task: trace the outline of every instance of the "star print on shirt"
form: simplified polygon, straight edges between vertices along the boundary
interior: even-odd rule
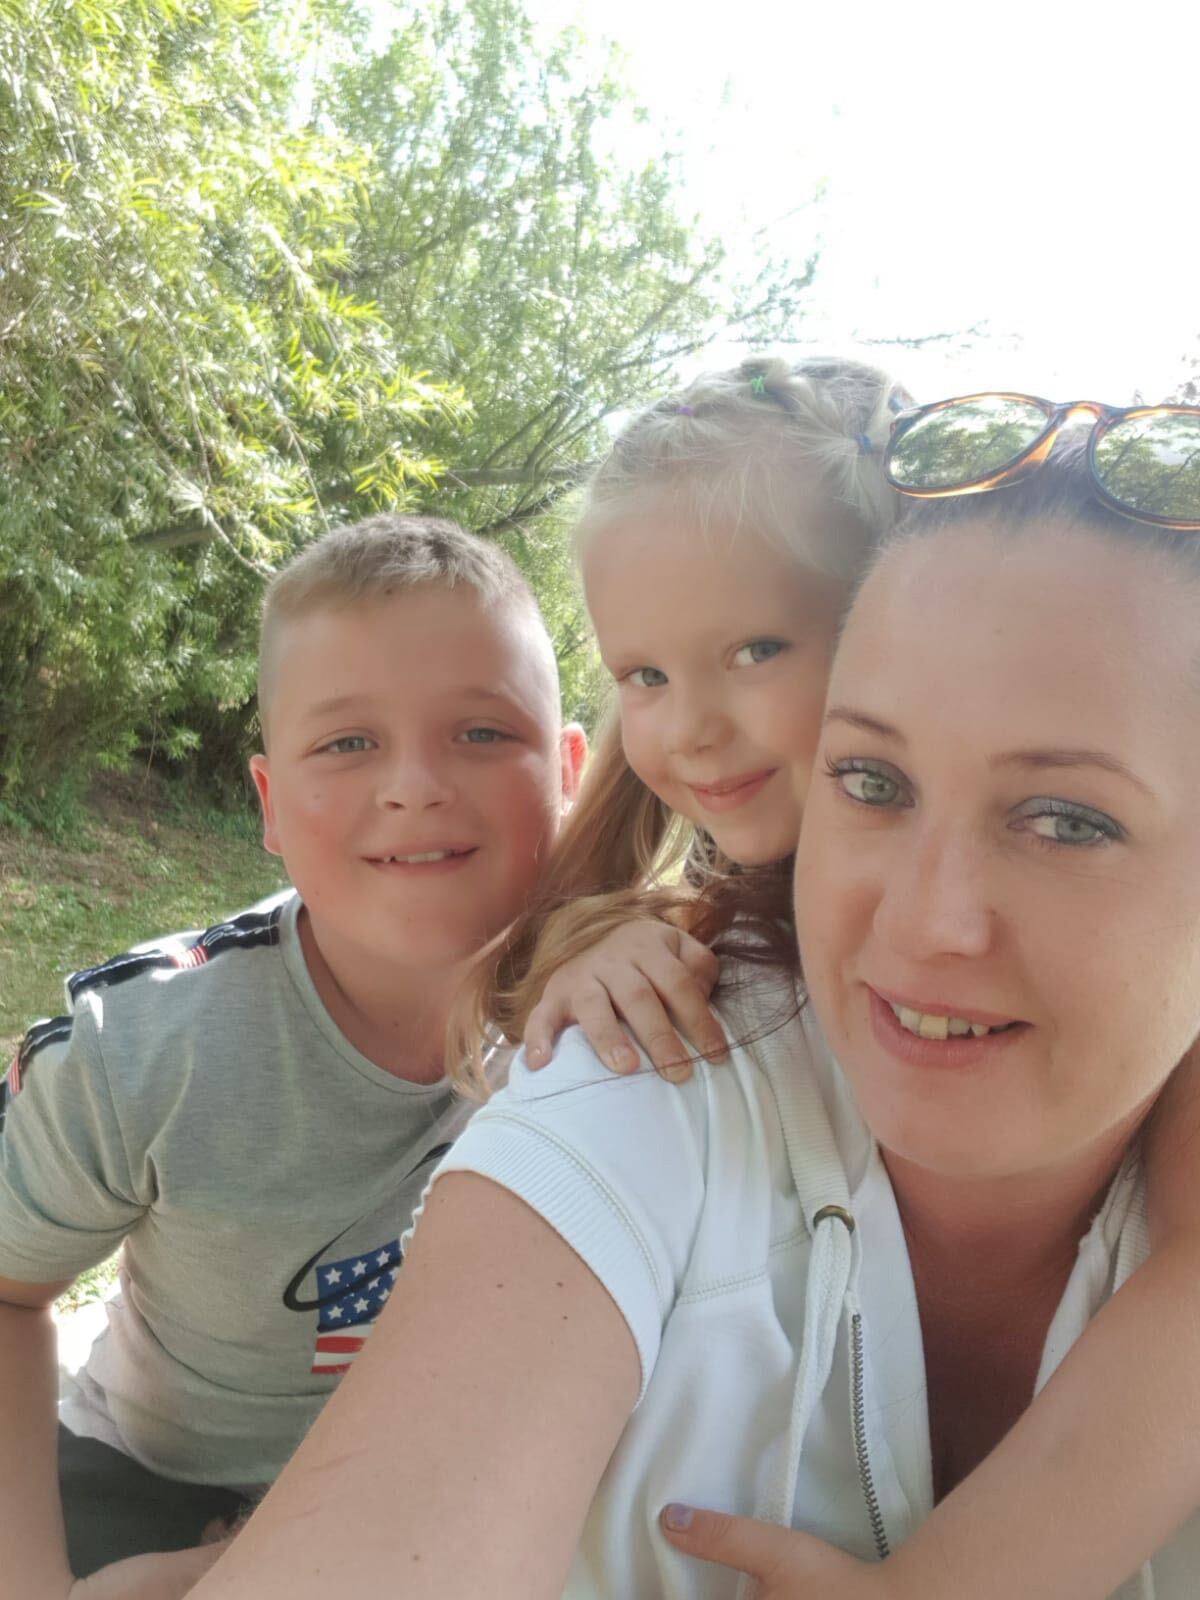
[[[320,1266],[317,1270],[317,1280],[322,1293],[312,1373],[325,1375],[344,1372],[364,1346],[376,1318],[389,1297],[402,1259],[398,1237],[382,1246],[368,1258],[353,1257]],[[331,1293],[344,1279],[347,1285],[340,1294]]]

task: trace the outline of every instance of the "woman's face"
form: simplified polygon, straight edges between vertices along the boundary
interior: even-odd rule
[[[806,977],[829,1040],[881,1145],[919,1166],[946,1174],[1002,1176],[1041,1171],[1119,1147],[1200,1028],[1200,586],[1149,552],[1065,527],[1008,536],[983,526],[933,535],[887,556],[856,600],[837,654],[796,868],[797,919]]]
[[[761,539],[729,529],[701,532],[687,523],[652,510],[601,532],[584,549],[582,565],[587,601],[605,664],[616,681],[624,751],[632,769],[666,804],[709,833],[728,858],[745,865],[765,864],[791,855],[798,835],[804,788],[794,778],[811,770],[837,620],[846,598],[846,584],[815,572]]]

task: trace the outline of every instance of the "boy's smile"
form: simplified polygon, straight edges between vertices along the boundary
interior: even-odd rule
[[[302,897],[320,955],[341,987],[383,989],[412,972],[437,970],[437,984],[512,921],[525,905],[577,780],[581,734],[560,731],[557,684],[550,645],[530,611],[520,601],[490,604],[471,588],[422,584],[358,603],[317,606],[284,624],[268,716],[270,750],[251,764],[264,810],[264,843],[282,856]]]

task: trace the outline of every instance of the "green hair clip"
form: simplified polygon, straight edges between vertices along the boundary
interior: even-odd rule
[[[756,395],[760,396],[764,396],[766,392],[765,378],[762,374],[758,374],[752,377],[750,384],[751,392]]]

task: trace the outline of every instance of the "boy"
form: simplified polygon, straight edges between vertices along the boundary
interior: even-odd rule
[[[206,1524],[229,1517],[275,1476],[366,1339],[400,1266],[399,1240],[430,1171],[470,1112],[443,1083],[442,1044],[447,1008],[466,965],[520,912],[579,779],[586,745],[581,729],[561,726],[554,655],[530,589],[504,554],[443,521],[381,515],[314,542],[273,580],[264,603],[258,691],[265,752],[252,760],[268,849],[282,856],[296,891],[201,934],[113,960],[70,980],[71,1015],[32,1028],[7,1086],[7,1122],[0,1145],[0,1513],[7,1591],[25,1596],[162,1596],[182,1590]],[[121,1296],[61,1412],[59,1486],[55,1486],[53,1301],[64,1286],[122,1242]],[[90,1583],[71,1581],[135,1552],[172,1549],[185,1555],[130,1562]]]

